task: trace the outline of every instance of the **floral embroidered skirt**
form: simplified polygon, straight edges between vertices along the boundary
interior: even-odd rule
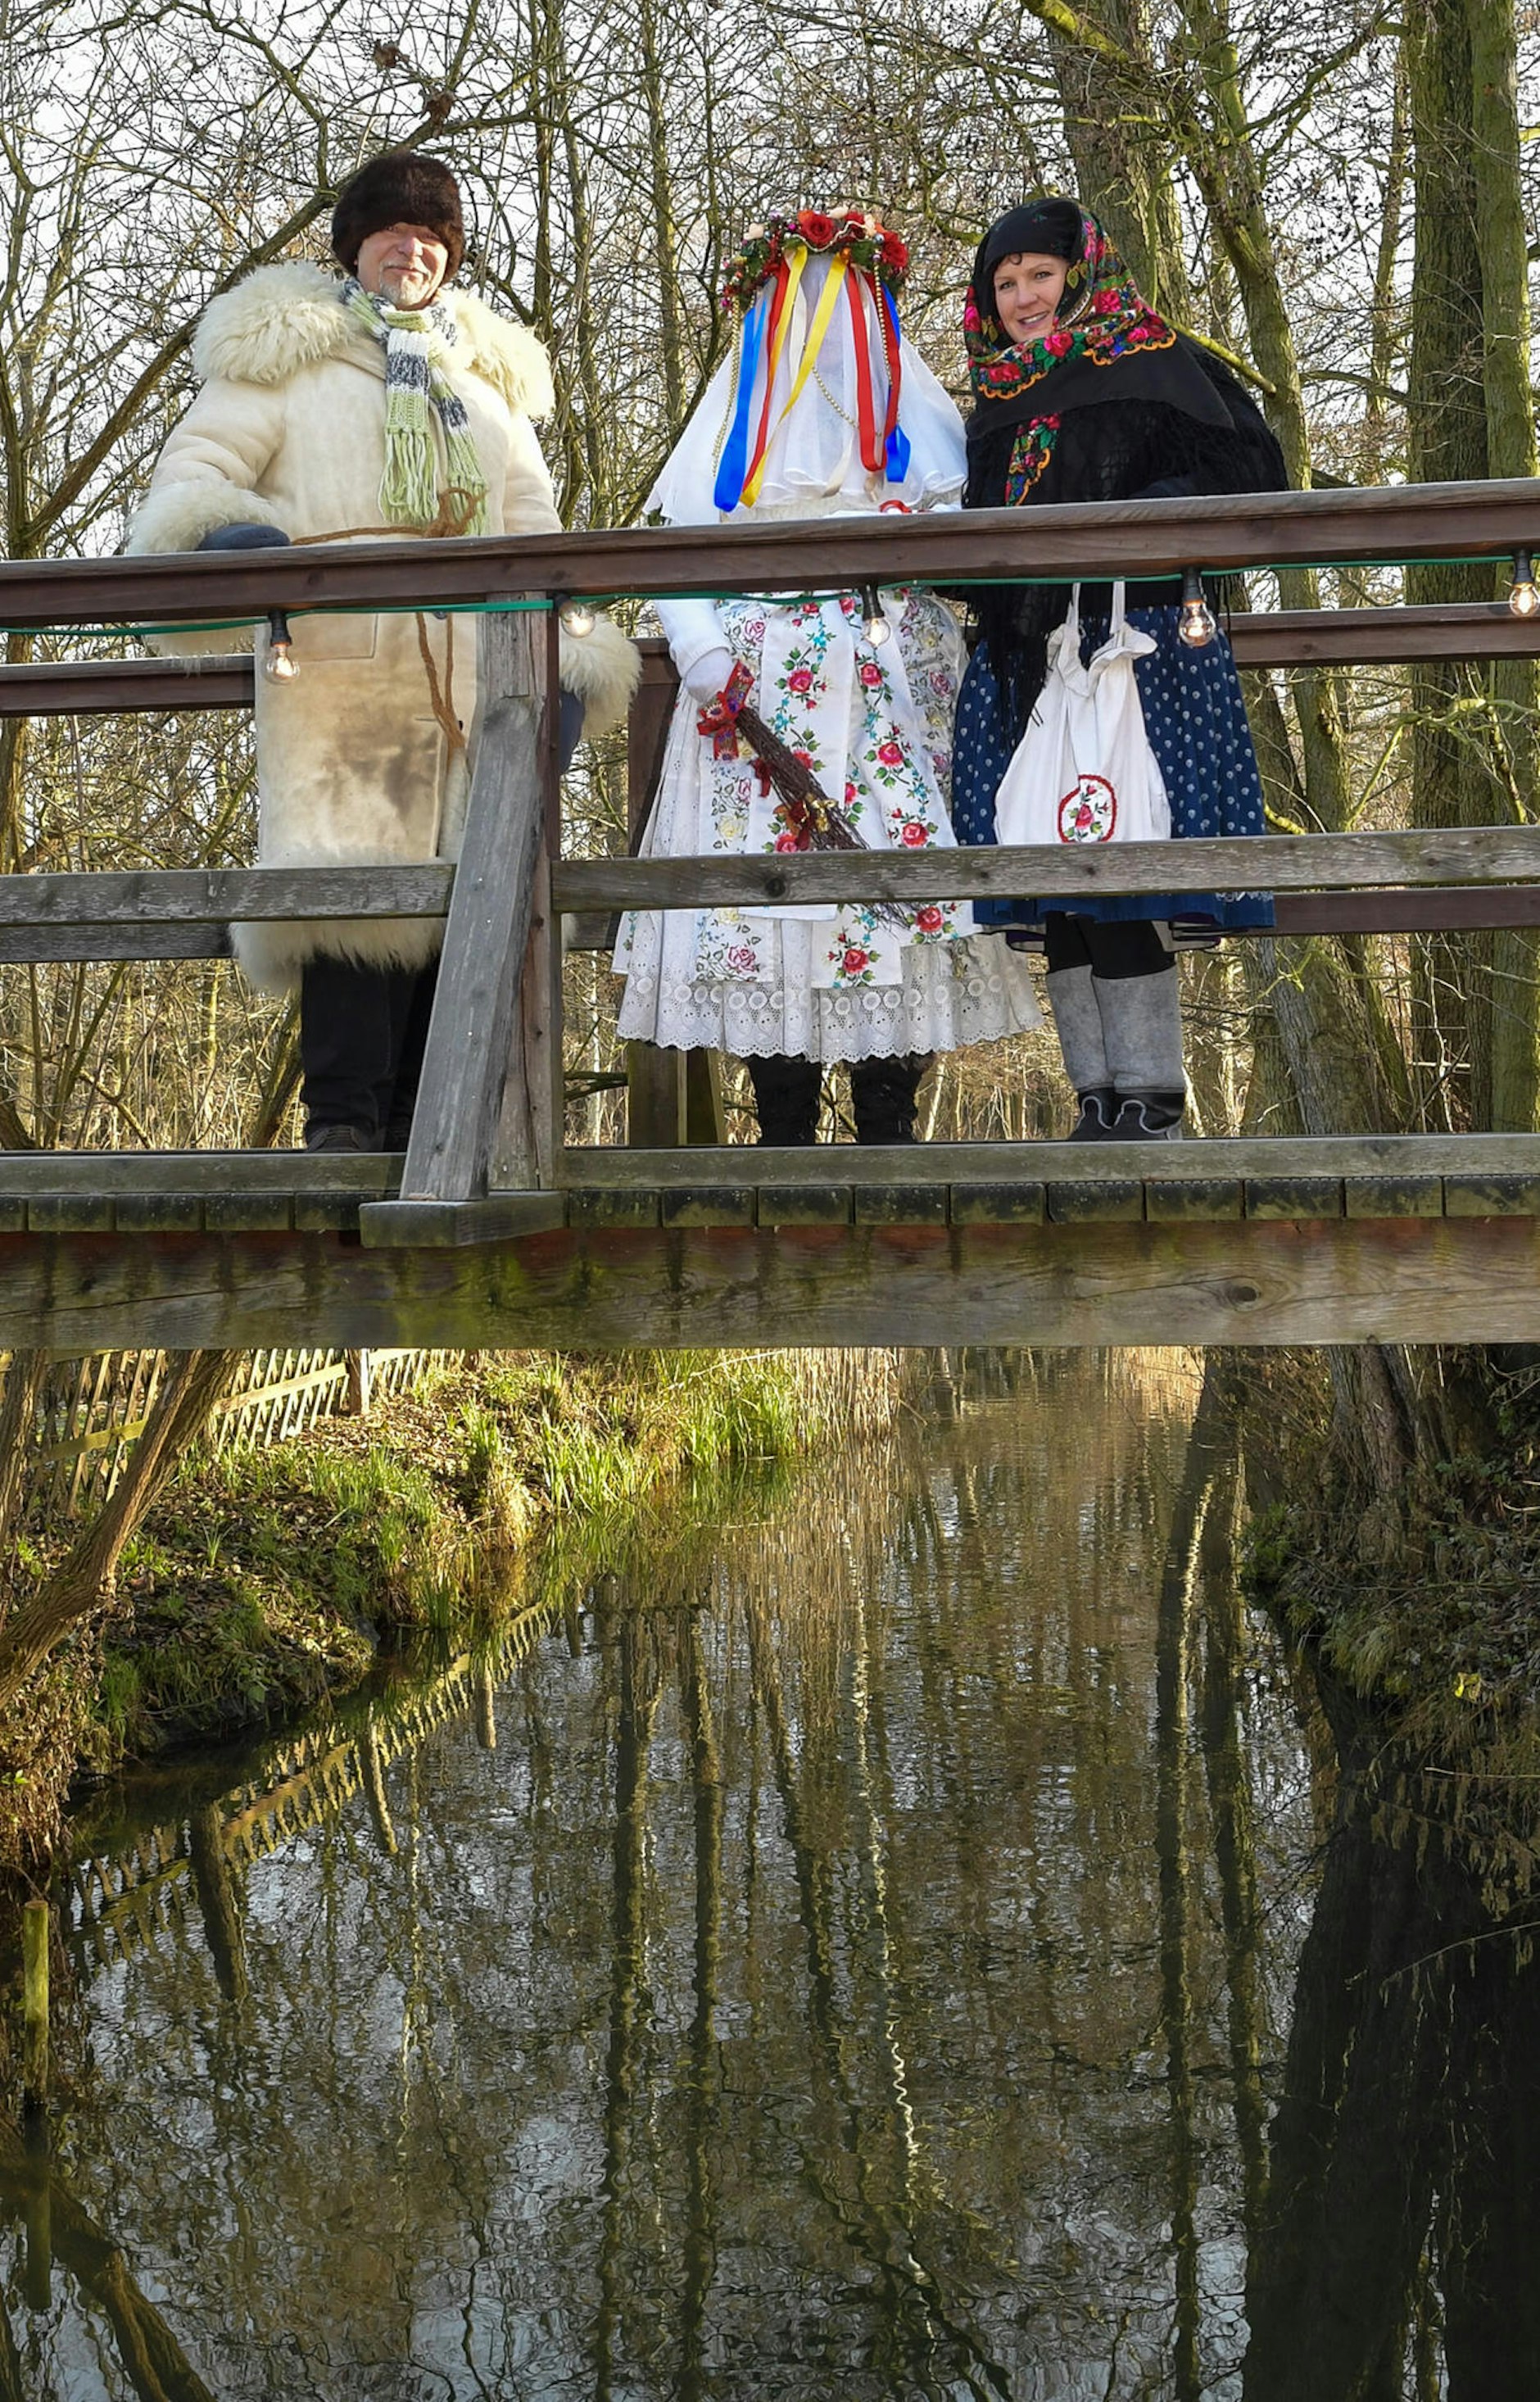
[[[822,1061],[942,1051],[1033,1028],[1040,1019],[1026,965],[996,938],[976,935],[969,904],[941,902],[906,907],[900,923],[860,905],[627,913],[622,920],[613,966],[626,980],[618,1018],[621,1036],[667,1046],[720,1048],[742,1056],[799,1056]],[[755,679],[749,699],[785,744],[802,756],[868,849],[953,848],[949,807],[953,720],[964,654],[953,614],[929,594],[910,590],[883,596],[893,638],[873,646],[855,599],[725,601],[719,609],[725,643]],[[669,732],[659,791],[642,849],[643,856],[750,855],[796,847],[773,791],[748,752],[725,751],[697,730],[698,704],[681,692]]]
[[[1265,831],[1262,789],[1233,656],[1222,631],[1203,648],[1191,649],[1178,639],[1178,607],[1129,609],[1129,623],[1156,638],[1157,650],[1134,663],[1147,733],[1169,795],[1174,837],[1259,835]],[[956,839],[967,846],[996,843],[995,798],[1014,748],[1004,727],[997,684],[983,645],[974,654],[963,680],[956,719],[954,789]],[[1221,930],[1271,926],[1272,904],[1267,893],[1172,892],[1103,899],[1077,897],[1070,905],[1030,899],[979,902],[974,908],[981,926],[1039,926],[1045,907],[1071,905],[1074,914],[1107,920],[1161,919],[1200,922]],[[1083,621],[1081,654],[1086,660],[1107,637],[1106,617]]]

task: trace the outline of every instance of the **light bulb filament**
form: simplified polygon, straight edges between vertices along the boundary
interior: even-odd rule
[[[1218,629],[1217,620],[1206,598],[1200,571],[1193,566],[1184,570],[1182,597],[1178,628],[1179,639],[1190,648],[1204,647],[1214,640]]]
[[[280,610],[269,614],[268,652],[264,662],[264,675],[269,681],[283,683],[295,680],[301,671],[292,654],[292,637],[285,614]]]
[[[893,628],[883,611],[876,587],[871,585],[860,587],[860,600],[863,617],[863,628],[866,639],[873,647],[880,647],[890,639]]]

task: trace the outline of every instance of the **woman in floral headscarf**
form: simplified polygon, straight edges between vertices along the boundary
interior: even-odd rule
[[[793,850],[817,840],[798,802],[777,785],[732,711],[745,700],[868,849],[953,846],[949,807],[953,719],[965,655],[956,617],[936,597],[914,587],[865,594],[676,600],[657,604],[682,684],[643,848],[650,857]],[[624,1038],[734,1052],[747,1060],[764,1142],[813,1142],[827,1063],[848,1062],[858,1140],[912,1140],[917,1084],[928,1055],[1038,1023],[1026,965],[996,941],[975,941],[969,906],[941,902],[898,909],[847,904],[633,913],[623,919],[614,967],[626,978],[618,1024]],[[908,255],[899,239],[864,214],[804,212],[772,217],[730,266],[723,302],[736,317],[735,348],[685,427],[647,503],[667,523],[754,522],[955,504],[966,472],[962,425],[955,406],[900,333],[897,299]]]
[[[993,507],[1280,490],[1287,483],[1281,449],[1239,380],[1211,352],[1168,326],[1142,297],[1098,221],[1069,199],[1047,199],[1011,210],[992,226],[977,251],[964,320],[975,407],[967,429],[969,467],[964,506]],[[1072,914],[1029,900],[977,904],[979,922],[1031,931],[1048,953],[1047,986],[1079,1116],[1072,1139],[1142,1139],[1178,1134],[1187,1096],[1171,921],[1217,930],[1272,923],[1266,895],[1176,893],[1077,903]],[[1148,736],[1169,796],[1174,835],[1249,835],[1263,831],[1262,794],[1234,663],[1222,630],[1197,626],[1198,646],[1182,638],[1181,584],[1163,580],[1128,585],[1129,620],[1157,645],[1134,664]],[[955,763],[955,815],[959,841],[994,843],[996,794],[1046,678],[1048,636],[1067,615],[1068,587],[997,587],[971,596],[981,634],[960,696]],[[1106,641],[1111,593],[1106,585],[1081,587],[1082,656]]]

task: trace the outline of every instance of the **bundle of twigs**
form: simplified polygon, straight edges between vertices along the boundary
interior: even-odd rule
[[[860,850],[870,849],[845,813],[822,789],[808,765],[788,747],[744,697],[750,679],[740,664],[716,702],[702,711],[698,723],[700,733],[712,736],[721,744],[744,742],[760,764],[779,801],[776,814],[796,849]],[[894,904],[871,904],[874,918],[901,928],[908,923],[907,912]]]

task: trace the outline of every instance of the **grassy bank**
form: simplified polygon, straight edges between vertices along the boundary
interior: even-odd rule
[[[7,1774],[0,1790],[0,1867],[40,1857],[55,1840],[64,1791],[76,1777],[282,1719],[361,1679],[382,1651],[466,1641],[519,1601],[523,1564],[536,1539],[567,1526],[621,1521],[662,1501],[700,1513],[726,1508],[746,1472],[790,1465],[813,1444],[881,1430],[900,1405],[894,1354],[651,1354],[578,1360],[540,1354],[486,1355],[385,1404],[366,1421],[327,1420],[288,1444],[192,1456],[123,1555],[117,1601],[60,1654],[1,1737]],[[18,1589],[45,1574],[65,1534],[34,1535],[12,1569]]]

